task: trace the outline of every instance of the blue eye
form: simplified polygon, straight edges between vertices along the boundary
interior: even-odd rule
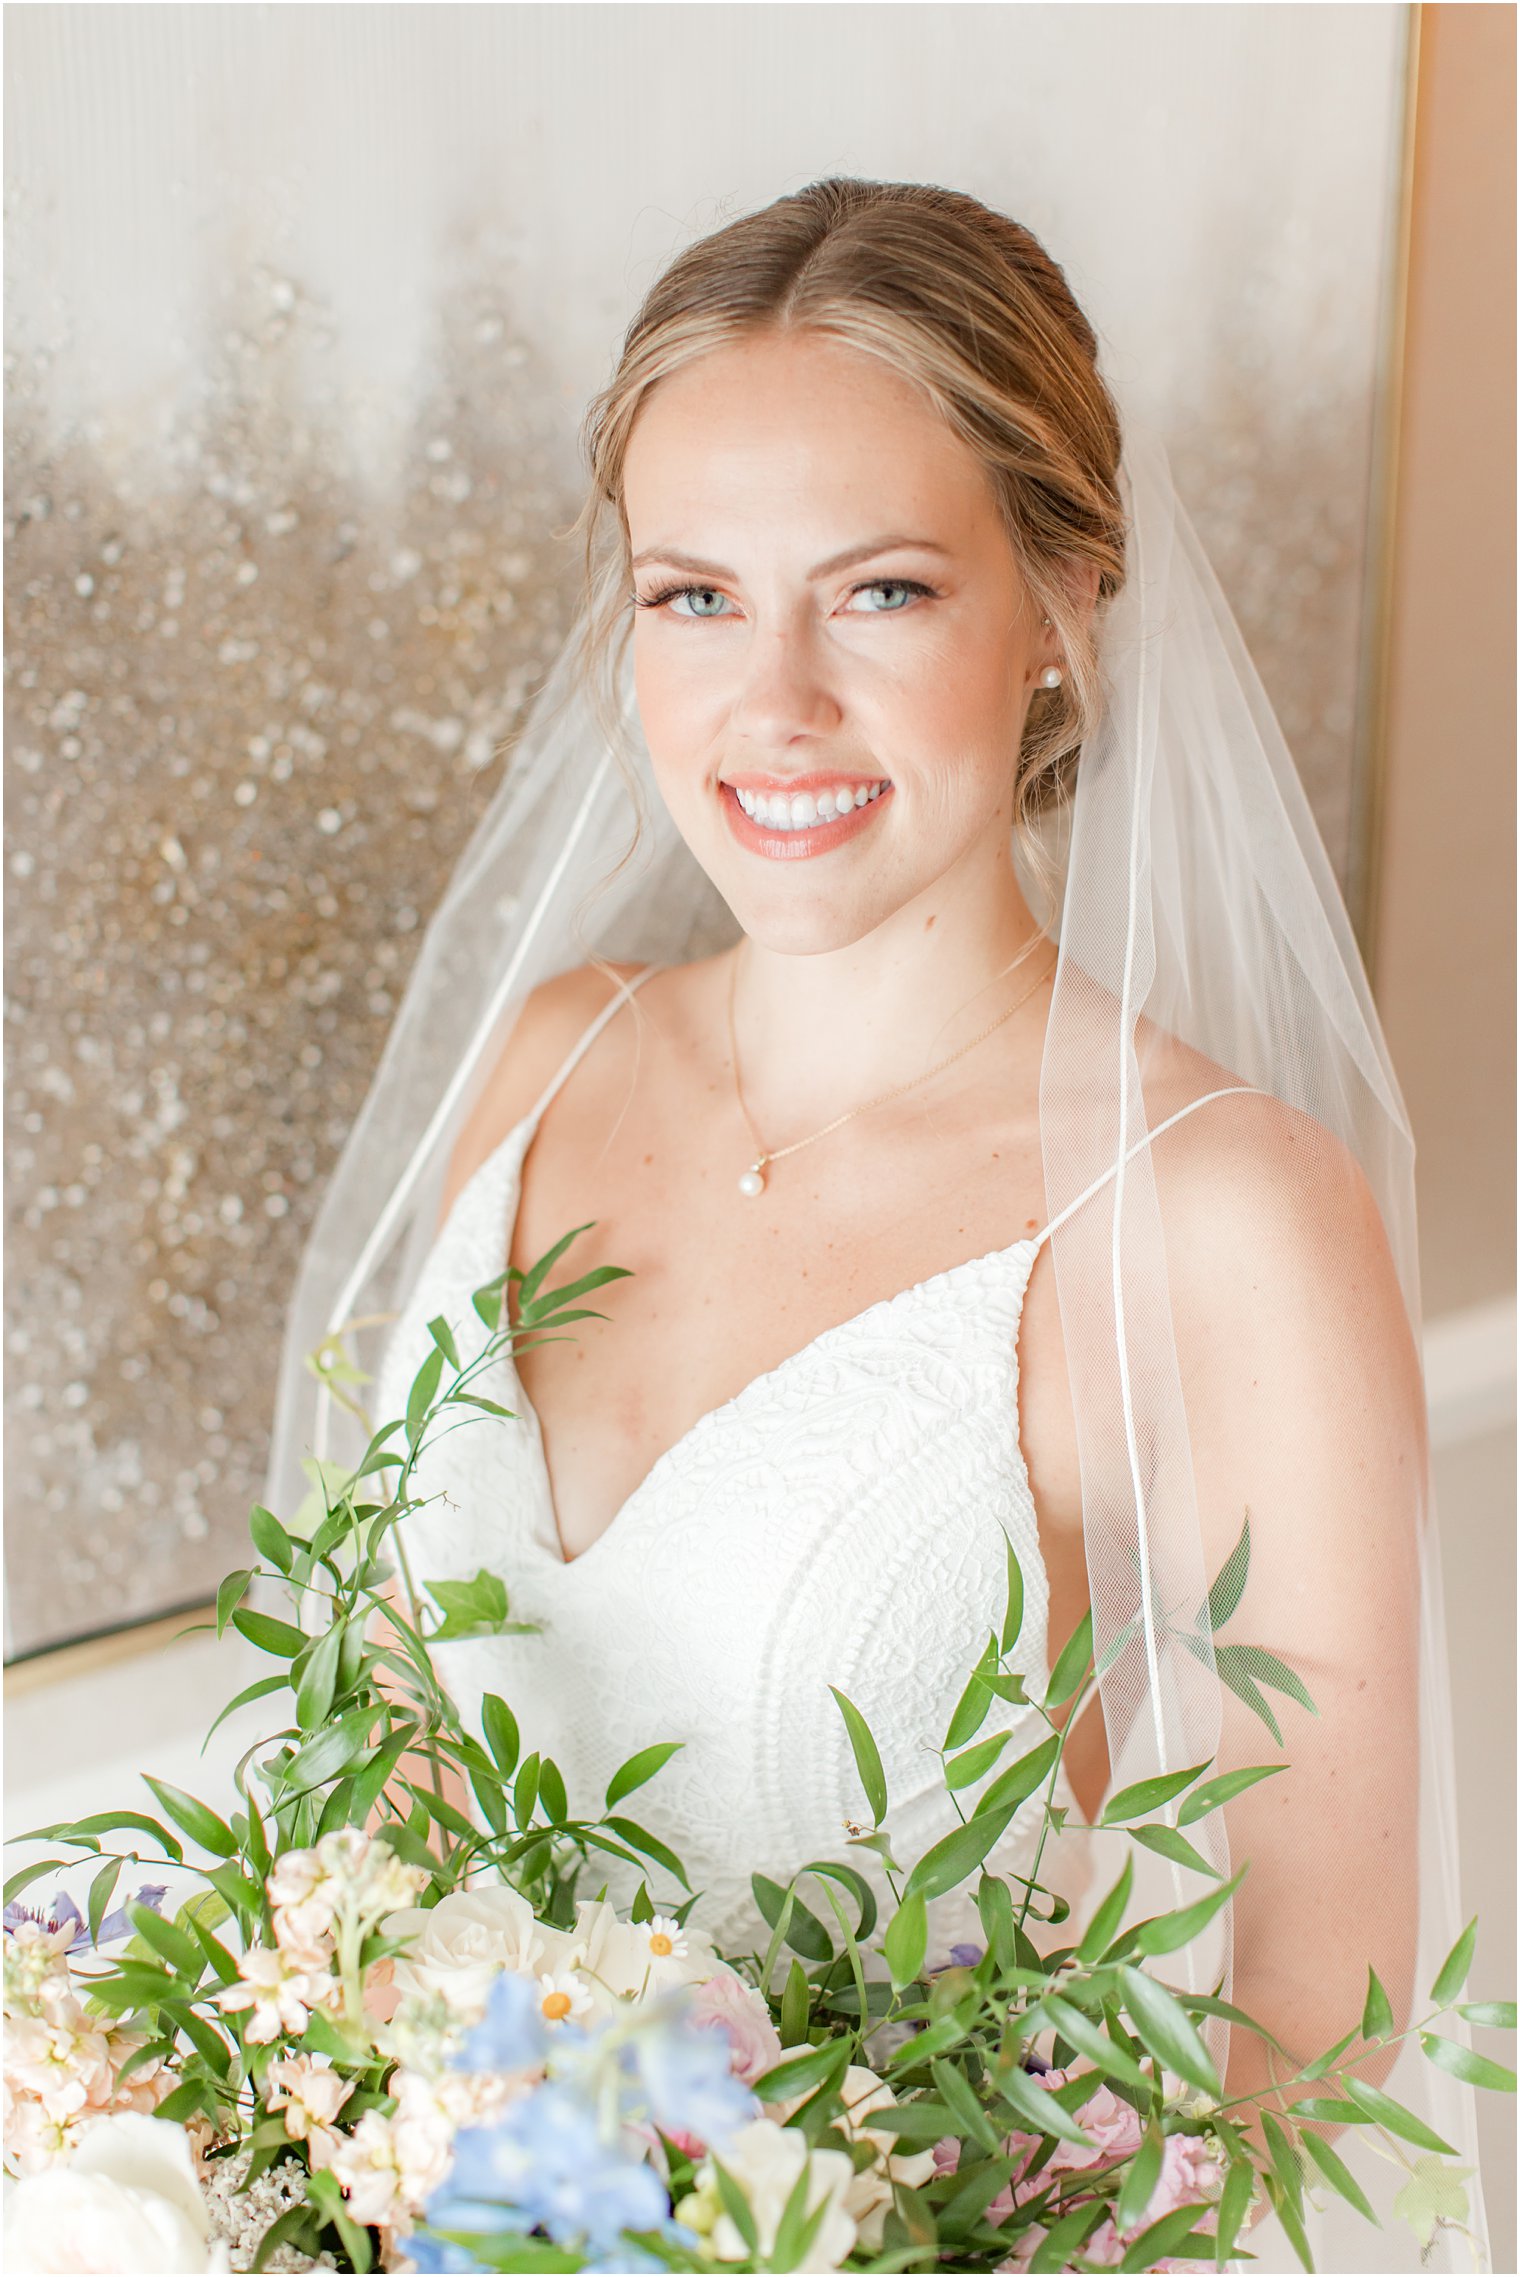
[[[911,596],[929,595],[932,590],[921,582],[904,579],[879,579],[855,587],[852,592],[895,592]],[[899,608],[890,607],[875,609],[863,613],[902,613]]]
[[[646,597],[634,595],[636,607],[653,609],[659,608],[680,599],[688,598],[722,602],[726,597],[714,589],[691,586],[672,586],[657,591]],[[673,612],[701,618],[711,618],[720,614],[717,610],[704,608],[688,611]]]

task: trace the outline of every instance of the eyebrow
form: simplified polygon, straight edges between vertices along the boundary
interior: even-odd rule
[[[887,535],[845,550],[816,565],[808,574],[811,579],[827,576],[890,551],[909,548],[934,553],[948,558],[950,550],[934,541],[915,536]],[[652,562],[661,562],[696,574],[735,579],[737,573],[726,567],[671,548],[655,547],[635,556],[630,566],[635,569]]]

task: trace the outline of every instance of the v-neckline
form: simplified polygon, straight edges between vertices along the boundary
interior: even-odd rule
[[[535,1528],[530,1538],[550,1566],[572,1574],[627,1530],[626,1522],[646,1499],[652,1487],[697,1440],[757,1395],[875,1319],[980,1268],[1019,1263],[1025,1283],[1041,1238],[1027,1235],[1010,1244],[958,1262],[869,1305],[840,1322],[825,1327],[795,1351],[752,1378],[732,1396],[702,1414],[660,1453],[596,1538],[572,1558],[566,1556],[552,1486],[541,1419],[524,1386],[508,1347],[493,1360],[513,1396],[506,1402],[531,1431],[542,1488],[541,1507],[546,1529]],[[469,1181],[471,1187],[502,1180],[488,1213],[494,1258],[507,1261],[520,1207],[522,1166],[541,1117],[531,1114],[510,1128]]]

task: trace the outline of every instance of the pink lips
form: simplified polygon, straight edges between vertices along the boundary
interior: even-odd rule
[[[859,834],[894,794],[889,783],[875,799],[830,822],[787,832],[754,820],[740,805],[733,785],[721,782],[718,787],[731,832],[741,845],[768,858],[785,861],[809,858],[824,854]],[[795,792],[815,788],[815,778],[805,777],[793,780],[786,786]],[[817,776],[816,787],[831,788],[840,780],[839,776]]]

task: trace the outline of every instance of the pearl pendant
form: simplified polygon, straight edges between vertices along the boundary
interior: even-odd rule
[[[741,1175],[737,1181],[739,1190],[742,1195],[751,1198],[759,1196],[765,1190],[765,1179],[761,1165],[757,1163]]]

